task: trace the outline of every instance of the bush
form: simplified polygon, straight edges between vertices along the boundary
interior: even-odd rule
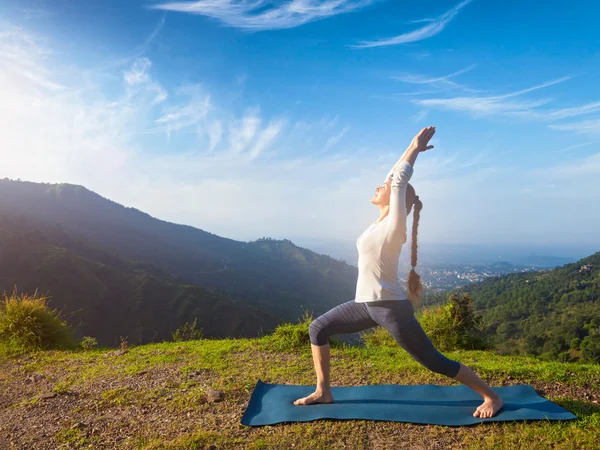
[[[84,336],[80,342],[79,345],[85,350],[91,350],[96,347],[97,347],[98,343],[97,339],[93,337],[88,336]]]
[[[295,352],[296,351],[311,350],[309,327],[313,320],[312,316],[306,310],[297,324],[286,323],[278,325],[272,334],[265,336],[262,341],[268,350],[275,351]],[[331,347],[345,347],[347,344],[336,338],[330,336],[329,343]]]
[[[278,325],[271,335],[268,336],[266,340],[269,344],[270,348],[276,351],[293,351],[304,348],[310,348],[309,326],[312,321],[312,315],[310,315],[305,311],[298,324],[285,323]]]
[[[0,298],[0,340],[10,349],[17,351],[28,351],[41,349],[64,348],[74,348],[72,333],[66,322],[61,319],[58,312],[49,308],[47,304],[47,297],[38,296],[37,291],[32,295],[24,294],[17,295],[16,290],[10,296],[5,293]]]
[[[582,356],[585,362],[592,363],[600,364],[600,330],[596,330],[595,332],[591,332],[588,336],[585,337],[581,343]]]
[[[572,339],[571,340],[569,345],[570,349],[578,350],[580,348],[581,340],[581,339],[577,337]]]
[[[173,341],[183,341],[198,340],[203,338],[203,333],[202,329],[197,329],[197,319],[196,317],[192,323],[186,322],[183,326],[177,329],[172,335]]]
[[[421,325],[436,347],[441,351],[461,349],[472,350],[481,350],[489,347],[489,341],[485,334],[483,322],[480,316],[476,316],[472,308],[472,298],[467,294],[458,295],[454,293],[449,296],[449,302],[444,305],[438,305],[423,311],[419,318]]]
[[[442,352],[455,349],[459,340],[458,337],[458,330],[453,325],[453,321],[450,312],[449,304],[444,305],[436,305],[431,307],[423,308],[417,315],[418,320],[427,335],[437,349]]]

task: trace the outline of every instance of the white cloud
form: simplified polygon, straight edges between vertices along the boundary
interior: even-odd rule
[[[558,153],[562,152],[565,152],[573,149],[582,147],[590,145],[592,145],[592,142],[585,142],[587,143],[583,143],[571,145],[563,149],[555,150],[553,151]]]
[[[325,114],[319,123],[325,130],[330,129],[336,126],[339,118],[339,115],[334,116],[331,120],[329,117],[329,115]]]
[[[131,63],[137,59],[140,59],[147,51],[160,33],[165,24],[166,14],[165,12],[154,28],[147,37],[142,44],[137,47],[127,56],[113,60],[100,67],[93,68],[91,72],[99,73],[108,70],[115,69]]]
[[[452,89],[461,89],[468,92],[482,92],[484,91],[469,88],[449,79],[467,72],[476,67],[475,63],[470,66],[445,76],[432,77],[416,74],[409,74],[393,76],[392,79],[413,84],[427,84],[438,88],[442,91],[446,91]],[[413,93],[403,95],[414,95]],[[436,93],[435,91],[429,93]]]
[[[285,120],[279,119],[281,120],[272,120],[268,125],[258,136],[253,148],[250,152],[252,158],[256,158],[258,156],[275,141],[282,131],[286,124]]]
[[[520,95],[547,87],[561,83],[570,79],[572,76],[566,76],[558,79],[552,80],[535,86],[511,93],[499,96],[493,97],[491,98],[502,99],[512,97]]]
[[[221,141],[223,134],[223,126],[221,121],[215,120],[208,125],[207,130],[208,135],[209,139],[209,144],[208,153],[213,152],[217,146]]]
[[[593,112],[597,112],[600,111],[600,102],[594,102],[592,103],[586,104],[578,107],[566,108],[550,111],[548,114],[549,117],[553,119],[559,119],[563,118],[572,117]]]
[[[148,72],[151,66],[150,60],[146,58],[141,58],[134,62],[134,63],[130,70],[124,72],[124,79],[128,85],[133,86],[149,82],[150,78]]]
[[[600,167],[600,145],[597,145],[598,152],[578,159],[570,158],[548,167],[539,167],[528,170],[530,176],[545,182],[559,182],[561,190],[559,194],[563,199],[567,198],[575,198],[578,194],[585,197],[587,193],[593,193],[596,199],[600,201]]]
[[[41,7],[46,5],[40,5],[38,6],[30,6],[21,8],[17,8],[20,14],[22,14],[24,19],[29,20],[46,19],[44,18],[52,17],[58,13],[51,11],[47,8]]]
[[[124,71],[124,78],[130,95],[134,95],[141,90],[154,94],[153,103],[160,103],[166,100],[168,96],[167,92],[162,87],[160,84],[153,81],[149,73],[152,64],[148,58],[138,58],[128,70]]]
[[[465,0],[460,3],[445,13],[434,19],[422,19],[417,22],[429,22],[429,24],[423,27],[413,31],[396,36],[391,38],[387,38],[374,41],[362,41],[358,44],[351,47],[356,48],[364,48],[384,46],[394,45],[418,41],[434,36],[440,33],[457,14],[465,6],[473,0]]]
[[[579,134],[586,135],[594,137],[600,137],[600,119],[590,119],[582,121],[573,123],[558,125],[549,125],[549,127],[553,129],[565,131],[570,131]]]
[[[229,129],[230,143],[232,150],[236,153],[241,153],[247,148],[254,139],[260,127],[261,119],[259,116],[259,110],[256,108],[252,108],[247,111],[244,117],[240,120],[235,120],[229,124]]]
[[[528,88],[502,95],[490,96],[460,96],[445,98],[431,98],[410,100],[415,104],[424,107],[430,107],[445,110],[459,111],[469,113],[475,117],[494,115],[501,115],[548,121],[553,121],[575,116],[592,113],[600,110],[600,102],[595,102],[575,107],[552,109],[542,109],[538,108],[549,103],[554,99],[549,98],[534,100],[512,100],[512,97],[518,96],[564,82],[570,79],[570,75],[539,84]],[[572,130],[588,130],[583,132],[593,132],[594,127],[593,120],[573,125]],[[569,126],[558,125],[551,128],[569,130]]]
[[[197,125],[201,121],[206,118],[212,108],[210,95],[204,94],[205,95],[193,96],[188,103],[181,105],[170,105],[163,108],[163,114],[154,120],[155,126],[148,132],[165,132],[169,138],[172,133],[188,127]]]
[[[423,120],[427,117],[428,113],[428,111],[422,110],[418,112],[414,117],[415,122],[419,122]]]
[[[467,112],[476,117],[499,114],[517,116],[535,116],[534,108],[550,103],[551,99],[546,99],[527,101],[507,101],[497,97],[454,97],[452,98],[445,98],[423,99],[413,100],[413,103],[423,107],[434,107],[440,109]]]
[[[291,28],[310,22],[359,9],[373,2],[373,0],[298,0],[271,2],[264,0],[194,0],[196,1],[166,2],[154,6],[152,8],[207,16],[219,20],[229,26],[249,30],[265,30]]]
[[[391,78],[393,79],[409,83],[420,84],[429,84],[444,83],[448,83],[450,78],[452,78],[469,71],[476,67],[476,64],[469,65],[470,66],[447,75],[439,77],[429,77],[421,75],[411,75],[411,74],[400,76],[395,76]]]
[[[39,88],[58,91],[65,88],[49,75],[48,69],[41,62],[51,53],[43,44],[42,40],[27,33],[16,27],[11,28],[0,32],[0,56],[3,62],[3,70],[25,82],[31,82],[31,86],[36,89]]]
[[[324,151],[325,151],[337,145],[345,134],[349,131],[349,127],[345,127],[345,128],[341,130],[338,134],[335,135],[330,137],[327,141],[323,150]]]

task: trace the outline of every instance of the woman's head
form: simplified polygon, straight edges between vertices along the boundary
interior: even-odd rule
[[[381,209],[389,206],[390,202],[391,188],[391,177],[385,183],[375,189],[375,193],[373,195],[371,199],[371,203],[377,206]],[[407,215],[410,214],[416,195],[414,188],[409,182],[407,188],[406,195]]]
[[[371,199],[371,203],[381,208],[389,205],[390,200],[391,186],[391,178],[387,178],[389,179],[383,184],[375,189],[375,193],[373,195]]]

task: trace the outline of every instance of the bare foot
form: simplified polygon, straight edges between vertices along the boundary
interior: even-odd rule
[[[504,403],[500,397],[491,398],[487,397],[484,401],[477,409],[473,414],[474,417],[487,418],[494,416],[502,407]]]
[[[303,398],[298,399],[294,401],[294,405],[306,405],[314,403],[331,403],[334,401],[331,392],[324,392],[317,389],[315,392]]]

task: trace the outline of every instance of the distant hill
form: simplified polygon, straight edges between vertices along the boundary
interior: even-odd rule
[[[542,267],[554,267],[576,262],[571,258],[542,255],[537,255],[533,254],[528,256],[516,259],[516,263],[520,265],[526,265]]]
[[[339,260],[298,247],[288,240],[261,239],[250,242],[235,241],[189,226],[175,224],[157,219],[136,209],[126,207],[102,197],[80,186],[65,184],[33,183],[0,179],[0,216],[35,223],[41,230],[52,229],[61,230],[66,236],[80,236],[88,240],[91,246],[123,259],[153,266],[174,277],[180,277],[182,284],[192,284],[211,289],[238,303],[272,315],[282,321],[294,321],[301,316],[304,309],[318,315],[337,305],[354,297],[358,269]],[[248,326],[258,332],[263,324],[254,317],[248,317]],[[5,275],[0,275],[5,282],[0,288],[10,288],[14,282]],[[85,306],[86,298],[81,296],[81,306]],[[36,280],[28,280],[32,287]]]
[[[600,362],[600,251],[574,263],[551,269],[493,277],[462,287],[456,290],[472,294],[474,307],[482,313],[489,326],[487,331],[494,335],[497,347],[507,352],[525,352],[568,361],[583,359]]]
[[[93,247],[84,239],[69,235],[59,227],[49,228],[24,218],[14,219],[0,215],[0,291],[10,292],[15,285],[19,291],[33,293],[37,288],[41,294],[49,293],[51,307],[60,309],[79,337],[95,336],[102,345],[118,345],[121,336],[133,344],[170,339],[173,331],[194,318],[206,337],[254,337],[259,329],[271,330],[279,323],[279,319],[271,313],[229,298],[212,289],[187,284],[180,278],[175,278],[162,269],[146,264],[126,260],[116,254]]]

